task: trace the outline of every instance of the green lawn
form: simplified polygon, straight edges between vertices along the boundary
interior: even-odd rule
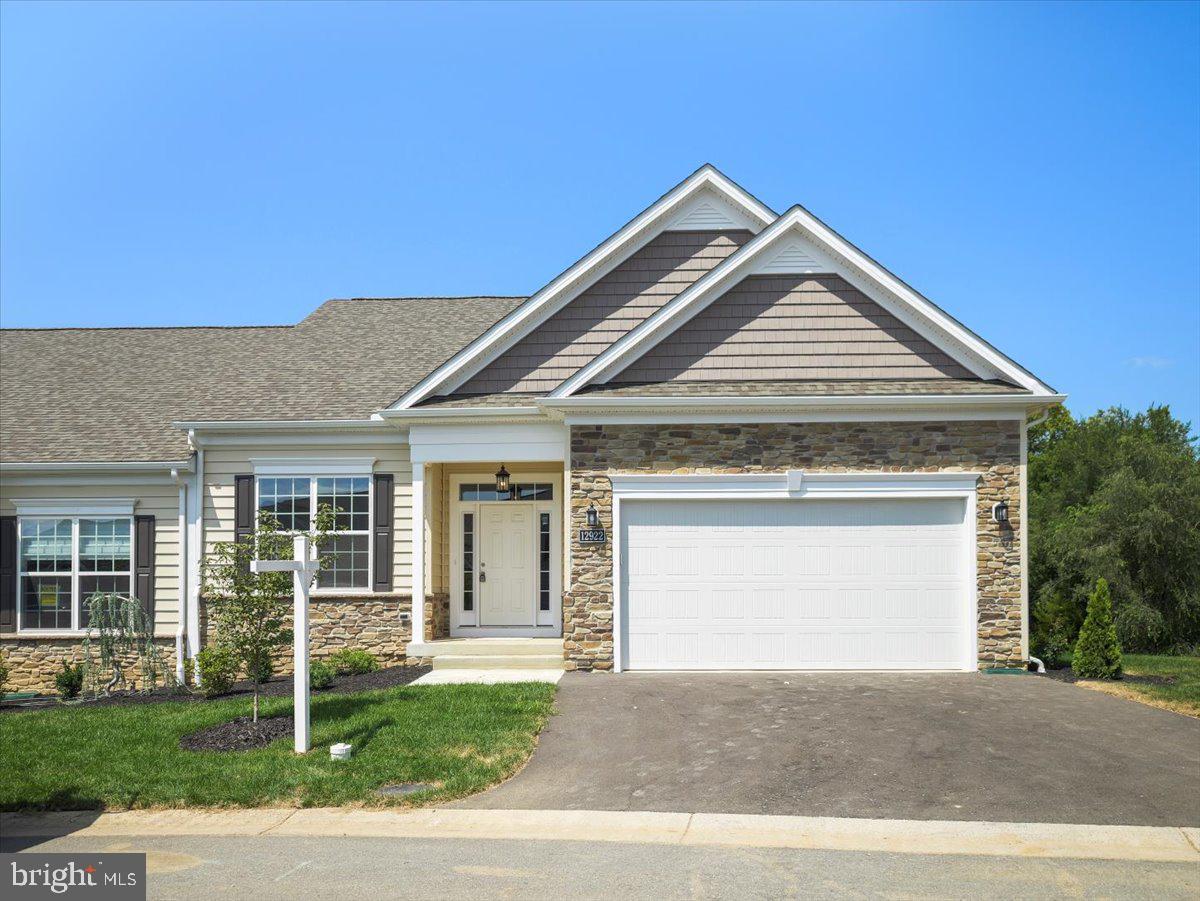
[[[312,753],[299,757],[292,752],[290,736],[262,750],[235,752],[193,752],[178,748],[184,734],[250,713],[247,699],[199,703],[177,702],[117,707],[67,707],[0,715],[0,810],[201,806],[234,807],[269,805],[323,806],[354,803],[424,803],[468,795],[506,778],[525,762],[552,707],[554,686],[535,683],[405,687],[348,695],[315,696],[312,701]],[[434,782],[438,787],[403,801],[388,802],[373,795],[380,785],[398,782]],[[355,745],[352,761],[331,762],[327,746],[342,740]],[[291,712],[291,699],[269,698],[262,703],[264,716]]]
[[[1200,716],[1200,656],[1169,656],[1124,654],[1123,659],[1124,670],[1131,675],[1151,675],[1175,677],[1176,683],[1168,685],[1137,684],[1122,682],[1123,686],[1173,709],[1195,716]]]

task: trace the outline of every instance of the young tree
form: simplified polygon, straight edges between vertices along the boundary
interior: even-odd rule
[[[217,642],[232,650],[254,684],[252,719],[258,721],[260,685],[269,669],[263,664],[293,640],[288,618],[292,608],[292,572],[251,573],[250,562],[256,559],[292,559],[294,533],[284,531],[278,519],[271,512],[259,511],[252,540],[218,542],[205,557],[202,567],[204,596],[212,618]],[[315,516],[315,528],[310,535],[319,549],[333,521],[333,511],[324,505]]]
[[[1080,630],[1072,661],[1072,668],[1076,676],[1083,678],[1115,679],[1121,677],[1122,667],[1121,652],[1113,618],[1111,598],[1107,581],[1101,578],[1097,582],[1088,604],[1087,616]]]

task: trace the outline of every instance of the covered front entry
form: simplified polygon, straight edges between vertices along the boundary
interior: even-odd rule
[[[450,475],[448,482],[450,516],[447,523],[450,576],[450,622],[451,636],[560,635],[562,566],[561,473],[517,471],[513,474],[507,491],[497,489],[493,473],[477,472]]]

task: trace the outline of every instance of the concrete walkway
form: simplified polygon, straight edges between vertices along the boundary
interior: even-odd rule
[[[454,807],[655,811],[796,815],[904,820],[1026,821],[1157,826],[1200,826],[1200,720],[1033,675],[812,673],[629,673],[618,675],[568,673],[559,684],[555,710],[526,769],[497,788],[455,803]]]
[[[176,810],[105,813],[79,812],[0,815],[0,833],[8,844],[21,837],[218,836],[365,837],[610,842],[650,844],[802,849],[930,855],[971,855],[1200,863],[1200,829],[1128,826],[885,820],[837,818],[600,811],[419,809],[407,811],[329,808],[325,809],[265,809],[230,811]]]

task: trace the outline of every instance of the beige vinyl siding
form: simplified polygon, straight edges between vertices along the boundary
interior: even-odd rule
[[[122,484],[89,486],[22,483],[18,485],[0,483],[0,515],[16,515],[15,498],[33,500],[55,500],[67,498],[93,501],[130,498],[134,500],[134,515],[153,515],[155,519],[155,632],[161,635],[173,634],[178,621],[179,535],[179,487],[165,480],[160,484]]]
[[[768,380],[972,378],[972,373],[837,275],[748,276],[610,381],[616,383],[675,381],[759,381]]]
[[[752,238],[750,231],[692,231],[688,232],[666,232],[653,239],[460,387],[455,393],[461,395],[500,392],[544,392],[552,389],[608,347],[611,343],[635,327]]]
[[[409,593],[411,587],[412,557],[412,474],[408,444],[395,442],[357,446],[339,445],[336,452],[322,453],[320,448],[281,448],[264,445],[225,447],[217,446],[206,449],[204,463],[204,527],[205,547],[210,550],[216,542],[233,540],[235,519],[234,478],[240,474],[253,474],[252,457],[284,458],[311,458],[318,456],[370,457],[375,459],[374,473],[393,473],[394,479],[393,592]],[[297,474],[303,474],[303,465],[298,463]]]

